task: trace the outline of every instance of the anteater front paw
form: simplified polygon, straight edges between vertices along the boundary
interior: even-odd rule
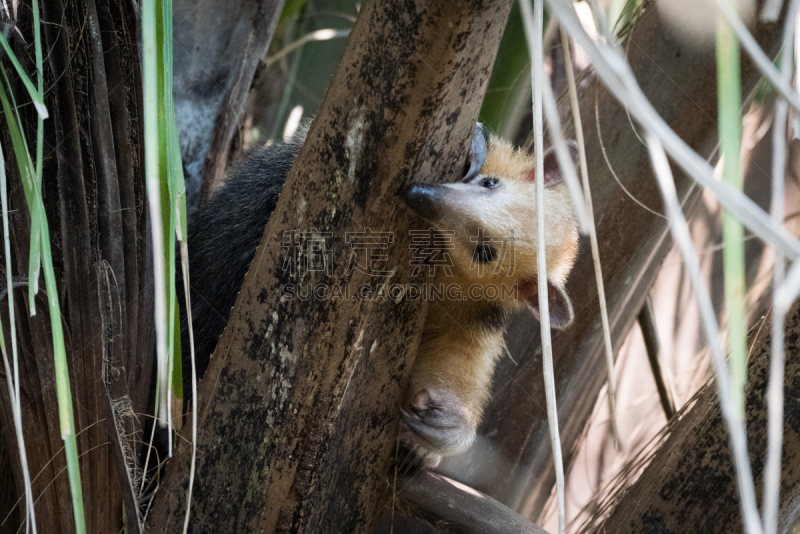
[[[430,468],[437,467],[442,457],[465,451],[475,439],[475,424],[471,422],[468,408],[454,392],[444,388],[429,388],[417,392],[410,401],[408,411],[401,409],[401,414],[405,424],[401,436],[405,454],[411,457],[404,458],[400,463],[413,468],[420,466]]]

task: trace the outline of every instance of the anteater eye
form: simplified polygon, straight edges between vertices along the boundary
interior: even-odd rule
[[[499,182],[500,181],[496,178],[491,177],[489,178],[485,178],[482,183],[482,186],[486,188],[492,188],[497,186]]]

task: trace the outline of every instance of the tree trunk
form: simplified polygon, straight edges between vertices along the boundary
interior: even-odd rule
[[[638,202],[661,214],[661,197],[652,171],[647,149],[634,131],[625,110],[597,79],[579,93],[602,268],[613,344],[618,348],[632,325],[672,243],[665,219],[639,205],[621,189],[604,159],[596,128],[599,122],[605,150],[620,181]],[[479,442],[466,454],[442,464],[446,474],[476,487],[528,517],[538,518],[555,482],[545,407],[539,329],[526,313],[513,319],[506,337],[511,357],[501,360],[495,373],[493,395],[479,431]],[[702,52],[680,46],[658,15],[655,2],[649,2],[623,35],[627,58],[644,93],[679,136],[702,155],[712,157],[717,141],[715,56],[712,49]],[[582,238],[579,256],[566,286],[575,306],[575,322],[567,329],[553,334],[553,347],[561,439],[565,465],[569,465],[572,453],[606,379],[605,362],[596,286],[588,239]],[[759,21],[750,29],[768,55],[778,51],[783,19],[771,25]],[[701,190],[677,168],[674,182],[685,209],[690,211]],[[742,70],[742,91],[747,96],[761,78],[743,53]],[[564,121],[568,136],[571,120]]]
[[[199,391],[198,471],[192,505],[194,531],[366,532],[391,490],[387,473],[399,428],[399,405],[425,314],[423,304],[406,299],[287,299],[286,284],[339,287],[353,295],[361,284],[387,288],[411,282],[407,209],[399,196],[407,181],[454,181],[461,175],[472,133],[511,2],[507,0],[418,1],[401,3],[374,0],[363,5],[340,65],[281,195]],[[191,448],[181,443],[165,476],[149,519],[154,531],[173,532],[183,523]],[[378,268],[390,273],[378,278],[357,272],[345,273],[351,255],[344,232],[363,232],[367,229],[394,233],[386,262]],[[330,273],[282,268],[284,261],[299,260],[294,249],[284,253],[284,244],[298,234],[293,231],[311,232],[317,244],[324,240]]]
[[[620,533],[635,532],[658,532],[663,534],[689,532],[718,533],[743,532],[740,501],[728,430],[721,413],[716,387],[713,383],[704,387],[691,409],[671,428],[669,437],[657,452],[637,482],[617,495],[618,503],[599,531]],[[780,494],[780,532],[792,532],[791,527],[800,523],[800,503],[797,498],[800,485],[800,393],[800,304],[796,303],[786,318],[783,443]],[[749,457],[753,472],[756,496],[760,499],[763,494],[763,473],[767,441],[767,411],[766,390],[768,381],[771,339],[771,316],[767,316],[758,331],[750,352],[745,406]]]
[[[45,102],[52,117],[44,122],[43,194],[49,226],[65,337],[88,532],[118,532],[123,524],[123,502],[129,532],[138,532],[137,479],[136,456],[149,397],[153,350],[152,263],[143,175],[141,171],[141,88],[136,14],[130,1],[103,3],[42,1],[42,29],[45,54]],[[35,316],[30,316],[27,301],[30,234],[30,220],[17,167],[13,160],[7,128],[1,136],[9,174],[10,218],[13,274],[21,290],[15,292],[17,335],[20,351],[20,373],[23,427],[40,532],[74,532],[71,498],[58,420],[52,342],[44,282],[41,278]],[[8,395],[0,393],[0,427],[5,429],[2,438],[13,459],[11,463],[18,496],[25,495]],[[20,7],[19,27],[28,45],[15,48],[28,73],[34,72],[30,4]],[[30,147],[35,147],[35,114],[31,105],[20,107]],[[12,78],[18,104],[28,100],[12,69],[5,68]],[[2,302],[4,332],[9,340],[7,300]]]
[[[42,27],[45,56],[45,101],[51,118],[45,121],[43,185],[67,347],[88,532],[118,532],[123,524],[123,503],[127,532],[139,532],[140,471],[137,465],[145,419],[153,413],[151,379],[153,351],[152,254],[142,162],[142,107],[137,2],[65,3],[59,0],[42,1]],[[175,97],[189,191],[198,192],[204,167],[215,177],[225,167],[230,143],[257,65],[265,53],[283,5],[283,0],[243,0],[235,6],[223,1],[181,2],[175,3]],[[16,308],[25,440],[36,503],[37,524],[48,532],[74,532],[70,494],[57,415],[51,337],[46,299],[37,299],[37,316],[30,317],[26,303],[30,220],[6,128],[2,136],[10,183],[12,259],[15,266]],[[0,429],[11,469],[0,478],[14,486],[18,496],[24,495],[11,409],[6,394],[0,394]],[[28,74],[35,72],[30,5],[20,5],[17,26],[29,45],[14,47]],[[30,147],[34,147],[36,118],[30,105],[20,108]],[[6,62],[18,102],[26,102],[25,92]],[[6,299],[0,307],[6,336],[10,335]]]
[[[193,209],[201,196],[210,192],[215,182],[221,178],[228,162],[232,137],[239,125],[245,102],[257,67],[265,56],[285,0],[176,0],[173,5],[174,19],[173,39],[174,45],[173,91],[186,183],[188,209]]]

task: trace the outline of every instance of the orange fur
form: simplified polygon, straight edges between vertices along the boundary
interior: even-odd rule
[[[471,285],[483,288],[490,285],[511,287],[536,280],[538,240],[537,226],[536,182],[529,179],[535,166],[534,158],[501,139],[490,136],[485,162],[480,172],[481,177],[497,177],[501,184],[489,194],[478,187],[462,183],[437,186],[437,210],[435,220],[429,220],[440,231],[452,230],[454,249],[446,250],[453,262],[451,277],[438,268],[434,283],[461,287],[461,295],[467,295]],[[439,456],[461,452],[471,445],[490,393],[491,379],[496,362],[505,349],[503,328],[487,320],[486,316],[501,310],[509,312],[524,308],[523,296],[518,291],[516,295],[492,301],[470,299],[464,300],[441,299],[431,302],[411,379],[407,404],[421,391],[444,388],[454,392],[465,408],[466,422],[455,443],[438,449],[421,444],[417,450],[435,466]],[[569,193],[564,182],[545,189],[544,197],[548,279],[562,288],[574,262],[578,245],[577,225]],[[472,262],[475,243],[468,239],[475,236],[482,227],[486,236],[514,238],[513,247],[495,262],[485,264],[482,274]]]

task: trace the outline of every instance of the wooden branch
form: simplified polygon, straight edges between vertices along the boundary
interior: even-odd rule
[[[199,391],[200,422],[198,468],[193,507],[194,524],[222,532],[366,532],[391,490],[385,475],[398,431],[399,404],[424,316],[423,303],[406,300],[350,298],[362,284],[384,288],[410,282],[409,213],[398,195],[408,180],[456,180],[461,174],[477,116],[511,3],[507,0],[419,0],[400,3],[372,0],[363,5],[336,74],[285,186]],[[183,519],[190,450],[178,440],[179,447],[167,472],[148,520],[154,532],[176,532]],[[366,230],[394,232],[382,277],[346,270],[351,255],[344,232]],[[286,235],[291,243],[294,230],[309,231],[324,241],[332,267],[329,272],[284,269]],[[289,298],[284,291],[289,285],[350,291],[344,299]]]
[[[719,407],[716,389],[712,383],[704,388],[691,410],[683,416],[636,483],[620,496],[617,506],[597,531],[618,533],[637,532],[683,532],[726,533],[743,531],[738,490],[729,435]],[[787,529],[797,519],[800,507],[796,497],[800,491],[800,414],[800,305],[796,304],[787,316],[785,349],[786,361],[784,388],[785,397],[781,481],[780,524]],[[763,328],[758,329],[749,358],[748,383],[746,390],[746,408],[748,449],[754,476],[756,496],[763,495],[763,468],[766,454],[767,436],[766,390],[769,372],[771,320],[767,315]]]
[[[599,121],[604,146],[614,171],[632,196],[655,212],[661,212],[661,202],[646,148],[632,128],[625,110],[595,79],[579,94],[602,266],[613,343],[619,347],[632,325],[672,243],[665,220],[642,207],[621,189],[604,159],[596,130]],[[538,326],[524,313],[513,320],[507,335],[511,358],[502,359],[495,373],[492,397],[478,434],[489,437],[462,457],[441,465],[445,472],[489,494],[527,517],[537,518],[555,483],[547,429]],[[675,41],[651,1],[627,31],[624,45],[628,60],[645,94],[677,134],[704,157],[712,154],[717,141],[715,55],[690,49]],[[578,261],[568,280],[567,291],[573,298],[576,316],[573,326],[553,336],[560,429],[565,464],[569,466],[574,445],[578,441],[606,379],[605,365],[596,286],[588,239],[582,239]],[[750,30],[767,53],[778,51],[782,21],[769,25],[758,20]],[[677,171],[674,182],[686,209],[690,211],[700,192],[684,174]],[[750,62],[742,59],[743,93],[748,95],[760,78]],[[498,461],[485,462],[487,455]]]
[[[544,529],[532,523],[497,501],[486,495],[437,473],[425,471],[410,478],[403,478],[397,480],[397,496],[406,504],[410,506],[414,514],[424,519],[444,534],[548,534]]]
[[[256,69],[266,54],[285,0],[241,0],[233,4],[227,0],[198,1],[194,0],[175,0],[174,5],[174,38],[173,90],[187,190],[187,203],[191,210],[201,196],[209,194],[215,181],[222,177],[228,162],[231,142],[240,120]]]

